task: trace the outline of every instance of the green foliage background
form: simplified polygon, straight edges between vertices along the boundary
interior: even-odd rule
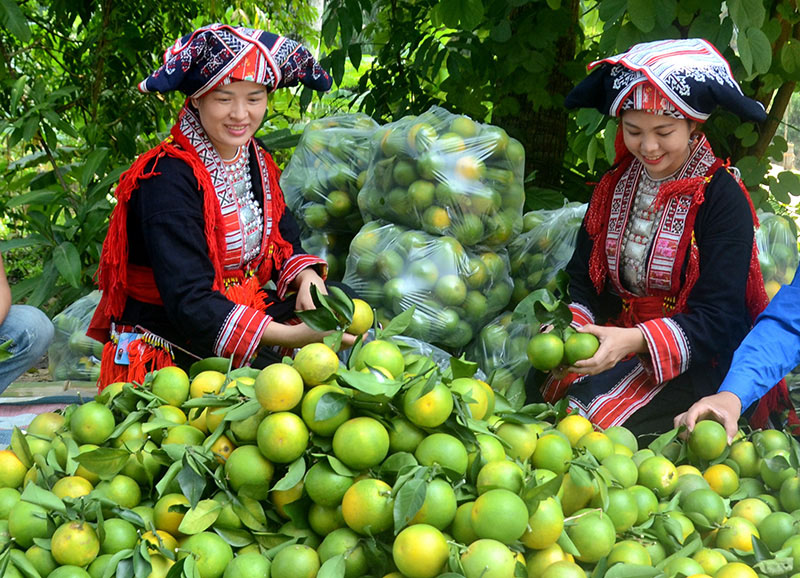
[[[0,141],[0,209],[3,215],[0,244],[16,297],[55,313],[91,289],[113,199],[113,185],[137,154],[156,144],[166,133],[183,100],[178,96],[139,95],[135,85],[157,67],[164,49],[178,37],[203,24],[218,21],[266,28],[296,38],[320,54],[336,83],[333,91],[319,100],[307,91],[278,91],[260,135],[275,149],[279,164],[285,164],[306,120],[344,109],[361,109],[382,122],[425,111],[433,104],[503,127],[526,146],[527,209],[560,206],[564,199],[587,200],[591,189],[586,185],[609,166],[617,124],[594,111],[567,112],[563,106],[564,95],[584,74],[588,61],[624,50],[635,42],[665,38],[701,36],[713,42],[731,64],[746,93],[763,102],[770,116],[764,124],[743,123],[729,113],[717,112],[704,127],[716,151],[737,164],[756,204],[771,210],[790,200],[789,192],[800,190],[797,176],[787,171],[769,177],[770,161],[781,159],[787,143],[776,132],[800,77],[800,18],[794,0],[625,0],[327,0],[321,15],[308,0],[206,0],[190,3],[167,0],[120,2],[109,0],[0,0]]]

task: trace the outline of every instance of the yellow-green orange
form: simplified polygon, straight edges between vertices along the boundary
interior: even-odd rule
[[[616,540],[616,534],[613,522],[604,512],[593,510],[582,510],[577,512],[571,524],[566,529],[567,534],[579,552],[575,557],[582,562],[595,563],[611,552]]]
[[[567,438],[556,434],[548,434],[540,437],[537,442],[531,459],[532,465],[536,468],[541,468],[549,470],[557,474],[562,474],[566,472],[570,465],[572,457],[572,448]]]
[[[438,432],[425,437],[419,444],[414,454],[420,464],[426,466],[438,464],[445,468],[445,473],[450,477],[452,471],[458,478],[466,473],[468,462],[467,450],[461,441],[449,434]]]
[[[655,455],[646,459],[640,463],[638,468],[639,474],[638,484],[649,488],[661,498],[667,497],[672,494],[678,481],[678,476],[676,468],[673,463],[663,456],[659,455]]]
[[[571,446],[575,447],[581,438],[594,430],[592,423],[585,417],[577,413],[573,413],[560,420],[556,425],[556,429],[566,435],[569,441]]]
[[[551,496],[538,502],[536,508],[529,517],[526,530],[520,539],[523,544],[529,548],[540,550],[554,544],[560,536],[564,526],[564,516],[560,504],[555,497]]]
[[[372,327],[374,320],[374,314],[372,309],[368,303],[360,299],[353,299],[354,311],[351,324],[347,327],[347,332],[354,335],[360,335],[364,333]]]
[[[225,374],[212,370],[208,370],[202,372],[195,376],[190,385],[190,398],[197,398],[202,397],[205,395],[216,395],[221,391],[222,387],[226,380]]]
[[[542,426],[536,423],[524,424],[518,424],[510,422],[504,422],[500,424],[495,433],[504,443],[507,446],[505,452],[510,458],[524,461],[532,456],[537,446],[539,434],[542,432]]]
[[[262,454],[270,461],[276,463],[288,463],[292,462],[303,454],[307,448],[309,437],[308,429],[302,419],[293,413],[287,412],[277,412],[266,416],[259,426],[257,432],[257,445]]]
[[[255,380],[255,392],[257,400],[264,409],[274,412],[288,411],[292,409],[301,401],[304,390],[304,381],[300,374],[294,367],[281,363],[275,363],[261,370]]]
[[[175,406],[179,406],[188,399],[190,391],[190,381],[188,376],[184,370],[176,366],[169,366],[161,369],[156,372],[152,385],[152,390],[154,394],[162,398],[170,405]]]
[[[471,543],[465,552],[461,553],[461,562],[463,566],[466,578],[506,578],[514,576],[516,561],[515,554],[504,544],[494,539],[480,539]]]
[[[561,363],[564,356],[564,343],[558,336],[552,333],[540,333],[531,338],[527,347],[527,355],[529,360],[534,368],[541,371],[549,371],[558,367]]]
[[[450,483],[440,478],[436,478],[428,482],[424,501],[421,507],[408,524],[425,524],[443,530],[449,526],[453,520],[457,510],[457,503],[455,491]]]
[[[301,348],[295,356],[293,364],[293,368],[298,372],[306,386],[311,387],[327,382],[336,372],[339,367],[339,359],[335,352],[328,346],[323,343],[311,343]]]
[[[56,562],[61,565],[71,565],[83,567],[91,563],[98,556],[100,549],[100,543],[94,528],[86,521],[71,521],[63,524],[56,529],[51,538],[51,553]]]
[[[723,425],[713,420],[700,420],[695,425],[688,438],[688,447],[696,456],[703,460],[710,461],[714,460],[721,456],[727,446],[727,434]]]
[[[356,355],[353,365],[353,369],[360,370],[368,365],[372,367],[382,367],[389,371],[393,378],[398,378],[402,376],[405,366],[405,362],[402,353],[396,344],[386,340],[374,340],[363,346]]]
[[[440,574],[449,556],[449,548],[446,539],[439,529],[426,524],[417,524],[403,529],[394,540],[392,547],[392,554],[394,562],[400,572],[408,578],[433,578]]]
[[[79,406],[70,416],[70,429],[75,440],[80,444],[90,443],[99,445],[106,441],[114,430],[116,424],[113,414],[108,407],[97,402],[92,401]]]
[[[441,382],[436,383],[430,391],[421,396],[426,386],[426,382],[422,380],[408,388],[403,399],[403,407],[405,416],[414,424],[421,427],[434,428],[444,423],[453,411],[453,395],[449,388]]]
[[[225,474],[233,490],[241,495],[257,500],[264,500],[268,496],[270,484],[274,473],[274,466],[261,452],[256,446],[246,445],[237,448],[231,453],[225,463]]]
[[[371,417],[357,417],[347,421],[338,427],[334,434],[332,443],[334,455],[349,467],[357,470],[361,470],[373,467],[381,463],[388,453],[389,449],[389,434],[381,423]]]
[[[320,505],[328,507],[338,506],[341,502],[344,495],[348,488],[353,485],[354,481],[352,477],[339,474],[330,466],[327,460],[314,464],[308,471],[305,478],[305,490],[311,500]]]
[[[393,523],[393,510],[394,500],[392,496],[392,487],[381,480],[369,478],[365,478],[355,483],[347,489],[342,500],[342,514],[348,527],[360,534],[369,534],[374,535],[389,529]]]
[[[22,484],[28,469],[16,455],[12,450],[0,450],[0,487],[5,488],[19,488]]]
[[[233,559],[233,552],[231,546],[222,538],[213,532],[203,532],[189,536],[181,544],[179,559],[191,554],[195,560],[195,566],[200,578],[221,578],[227,566]]]
[[[475,532],[479,537],[497,540],[505,544],[509,544],[521,538],[525,531],[528,523],[528,511],[524,501],[516,493],[503,489],[494,489],[481,494],[475,501],[471,514],[472,525]]]

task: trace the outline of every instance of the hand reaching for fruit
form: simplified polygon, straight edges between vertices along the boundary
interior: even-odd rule
[[[570,372],[591,375],[596,375],[614,367],[617,363],[633,353],[646,353],[647,345],[642,331],[636,327],[626,328],[603,326],[589,324],[578,328],[576,333],[569,337],[565,345],[565,358],[569,366],[566,371]],[[576,341],[575,345],[568,349],[570,341],[573,337]],[[590,335],[596,339],[590,340],[584,337],[577,337]],[[569,356],[571,350],[574,356]]]

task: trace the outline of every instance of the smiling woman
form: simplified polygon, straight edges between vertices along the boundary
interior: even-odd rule
[[[614,165],[596,187],[579,234],[574,254],[568,266],[573,323],[578,332],[596,335],[600,344],[592,358],[574,362],[568,369],[537,380],[532,373],[528,381],[529,397],[539,394],[533,384],[538,380],[545,400],[552,402],[567,396],[573,409],[604,428],[621,424],[638,434],[671,430],[673,417],[704,395],[715,391],[730,365],[732,354],[767,301],[754,246],[754,211],[737,173],[716,157],[698,127],[719,104],[747,120],[764,120],[763,106],[743,95],[727,63],[709,41],[698,39],[658,41],[635,45],[627,52],[591,64],[592,73],[568,95],[565,103],[569,108],[591,107],[620,119]]]
[[[140,381],[149,370],[211,356],[232,357],[234,366],[280,361],[279,349],[299,347],[325,337],[294,318],[294,311],[314,308],[311,286],[325,293],[325,260],[302,252],[297,224],[286,207],[279,185],[280,170],[254,135],[264,119],[269,91],[302,83],[318,91],[329,90],[332,81],[305,48],[293,40],[260,30],[213,24],[183,37],[165,52],[163,65],[138,85],[144,93],[179,90],[188,97],[167,139],[140,157],[122,177],[116,191],[117,201],[101,256],[98,284],[104,292],[88,334],[105,343],[99,387],[115,381]],[[351,345],[355,337],[345,334],[343,344]],[[275,290],[263,289],[272,280]]]

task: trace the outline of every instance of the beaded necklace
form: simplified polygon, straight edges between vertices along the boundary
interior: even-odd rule
[[[249,166],[249,153],[248,146],[240,147],[232,160],[223,159],[228,175],[236,196],[237,204],[239,208],[238,214],[243,234],[243,255],[246,262],[252,261],[258,255],[260,251],[263,228],[263,219],[260,208],[255,198],[253,191]]]
[[[665,207],[655,208],[654,203],[660,187],[663,183],[675,179],[691,156],[689,153],[686,161],[674,172],[668,176],[656,179],[650,176],[646,169],[642,169],[640,179],[623,237],[620,277],[625,287],[634,294],[641,296],[646,294],[648,252],[657,226],[661,219]]]

